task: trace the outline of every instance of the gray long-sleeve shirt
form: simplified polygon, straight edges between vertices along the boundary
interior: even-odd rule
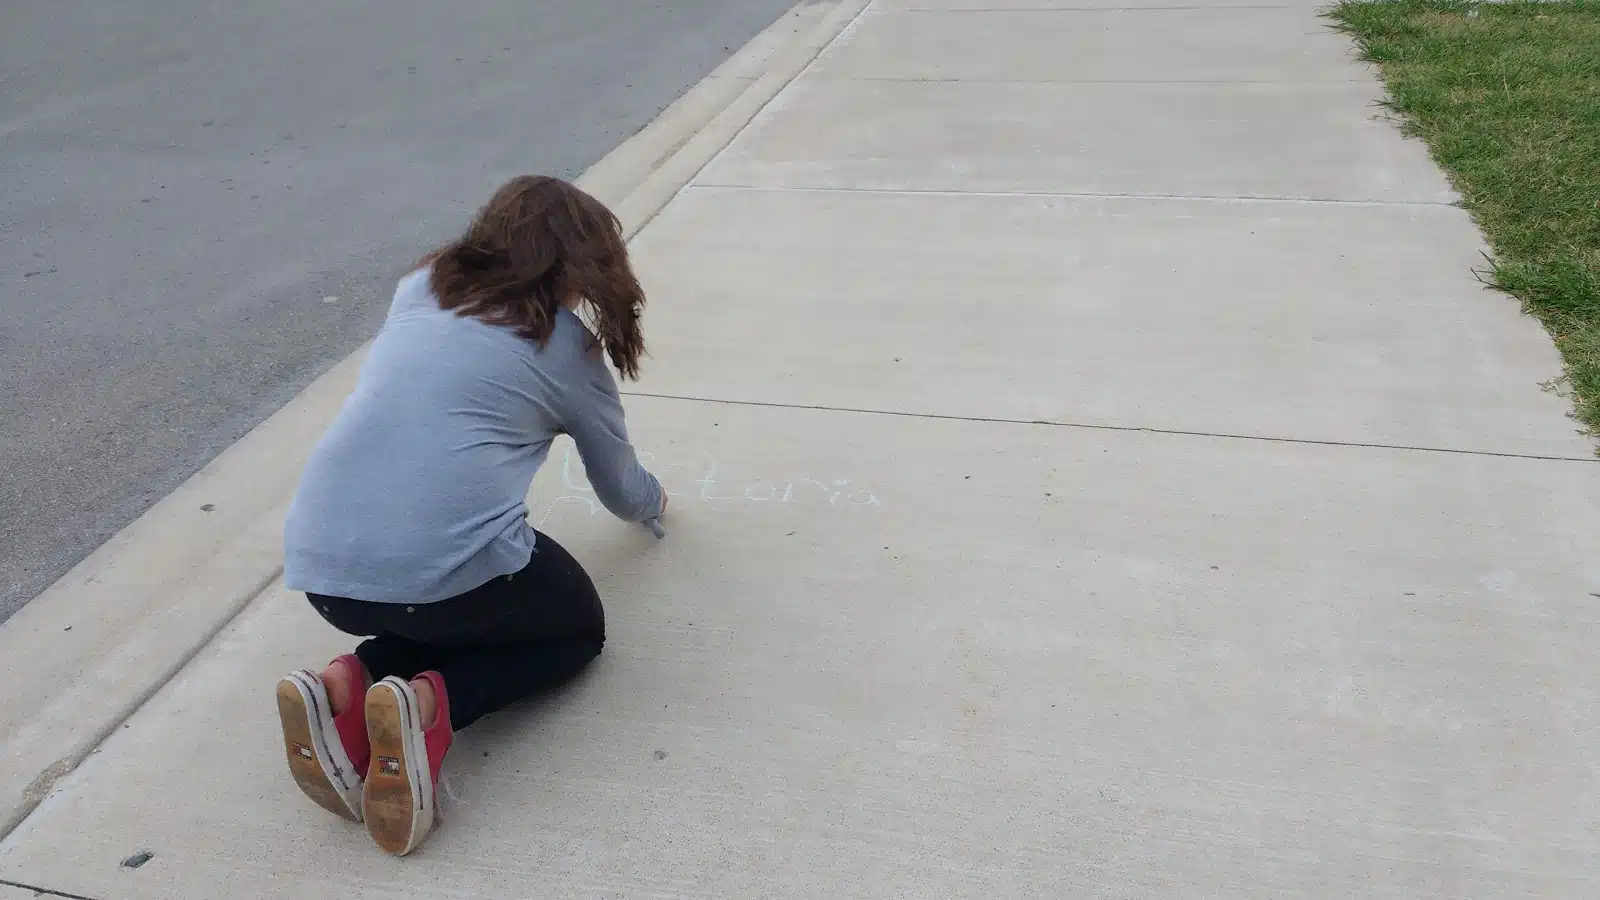
[[[580,318],[563,308],[549,341],[542,347],[510,330],[439,309],[424,268],[400,280],[387,318],[364,363],[357,386],[310,459],[286,520],[284,581],[291,590],[377,602],[427,603],[453,597],[527,565],[536,536],[525,520],[527,492],[557,433],[572,436],[598,499],[616,516],[635,523],[661,514],[663,495],[658,481],[640,465],[628,438],[616,382]]]

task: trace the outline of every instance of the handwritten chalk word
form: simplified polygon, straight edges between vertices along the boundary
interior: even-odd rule
[[[840,507],[879,507],[884,504],[877,492],[844,478],[820,478],[808,476],[752,480],[729,473],[721,463],[713,461],[701,468],[661,462],[652,453],[640,451],[640,462],[657,476],[673,502],[739,503],[824,504]],[[562,494],[537,503],[546,511],[536,524],[542,524],[559,509],[574,507],[586,508],[591,516],[604,510],[584,474],[581,460],[570,443],[564,449],[559,468]]]

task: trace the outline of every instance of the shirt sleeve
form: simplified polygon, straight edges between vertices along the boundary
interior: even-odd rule
[[[664,495],[659,481],[639,463],[636,452],[629,439],[617,384],[603,358],[586,352],[578,374],[569,385],[564,397],[563,426],[575,442],[588,479],[598,498],[608,511],[624,521],[640,522],[662,514]]]

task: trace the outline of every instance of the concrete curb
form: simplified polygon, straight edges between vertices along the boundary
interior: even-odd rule
[[[15,829],[68,773],[129,718],[277,578],[281,571],[281,523],[295,483],[311,448],[352,387],[366,350],[364,345],[101,547],[0,627],[0,676],[8,685],[0,711],[0,839]],[[632,238],[868,5],[869,0],[803,0],[650,123],[586,172],[577,183],[613,207]]]

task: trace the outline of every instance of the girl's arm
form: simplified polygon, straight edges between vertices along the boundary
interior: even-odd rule
[[[664,510],[666,497],[659,481],[640,464],[628,437],[623,409],[615,380],[602,358],[584,353],[584,365],[565,392],[564,427],[575,442],[591,485],[607,510],[622,520],[637,523],[660,516]]]

